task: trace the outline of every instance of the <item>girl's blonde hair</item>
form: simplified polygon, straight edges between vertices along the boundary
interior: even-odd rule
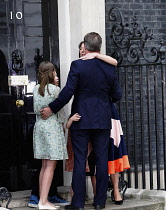
[[[54,65],[51,62],[47,61],[43,61],[39,66],[38,77],[38,81],[40,85],[39,90],[38,90],[40,95],[44,97],[45,87],[47,84],[47,90],[50,95],[48,85],[49,83],[54,84],[54,77],[53,72],[57,70],[55,69]]]

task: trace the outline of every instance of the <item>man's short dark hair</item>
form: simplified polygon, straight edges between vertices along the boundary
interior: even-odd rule
[[[84,38],[84,40],[85,48],[89,51],[93,52],[98,51],[96,52],[100,51],[102,42],[102,38],[101,37],[98,33],[94,32],[89,32],[91,33],[86,34]]]

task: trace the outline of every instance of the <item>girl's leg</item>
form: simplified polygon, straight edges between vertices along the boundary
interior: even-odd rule
[[[71,201],[73,196],[74,192],[73,194],[72,183],[70,187],[70,191]]]
[[[93,190],[94,197],[96,194],[96,176],[91,176],[91,179]]]
[[[46,160],[41,163],[43,163],[41,171],[40,184],[40,198],[39,203],[40,205],[53,206],[51,205],[53,204],[49,203],[48,198],[48,194],[51,184],[53,178],[54,172],[56,165],[57,161],[55,160]]]
[[[43,159],[42,162],[42,166],[40,171],[39,180],[39,195],[40,197],[41,187],[42,181],[44,172],[46,165],[46,160]]]
[[[110,176],[113,186],[114,197],[115,201],[119,201],[122,200],[119,190],[119,184],[118,186],[119,180],[119,173],[117,172],[114,174],[110,174]]]

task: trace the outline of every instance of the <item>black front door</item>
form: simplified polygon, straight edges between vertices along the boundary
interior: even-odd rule
[[[7,187],[10,191],[30,189],[31,185],[31,171],[33,163],[33,137],[32,139],[33,128],[35,121],[35,116],[33,112],[33,98],[32,91],[37,82],[37,72],[38,66],[42,60],[48,60],[59,66],[58,18],[57,0],[0,0],[0,151],[0,187]],[[19,76],[25,76],[29,78],[27,80]],[[62,177],[62,170],[60,170],[60,177]],[[10,81],[8,84],[8,75]]]

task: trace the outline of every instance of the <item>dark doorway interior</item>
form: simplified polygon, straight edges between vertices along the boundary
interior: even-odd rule
[[[33,132],[33,128],[35,121],[35,115],[33,112],[33,98],[32,91],[37,82],[37,76],[38,66],[42,60],[48,60],[59,66],[59,48],[58,25],[58,11],[57,0],[25,0],[1,0],[0,3],[0,60],[0,146],[1,150],[0,155],[0,187],[6,187],[11,191],[31,189],[31,177],[35,166],[33,158],[33,140],[32,136]],[[12,76],[17,75],[28,75],[28,85],[22,85],[8,86],[8,75]],[[63,185],[63,171],[62,162],[58,162],[58,175],[59,185]],[[16,106],[16,100],[24,100],[24,106]]]

